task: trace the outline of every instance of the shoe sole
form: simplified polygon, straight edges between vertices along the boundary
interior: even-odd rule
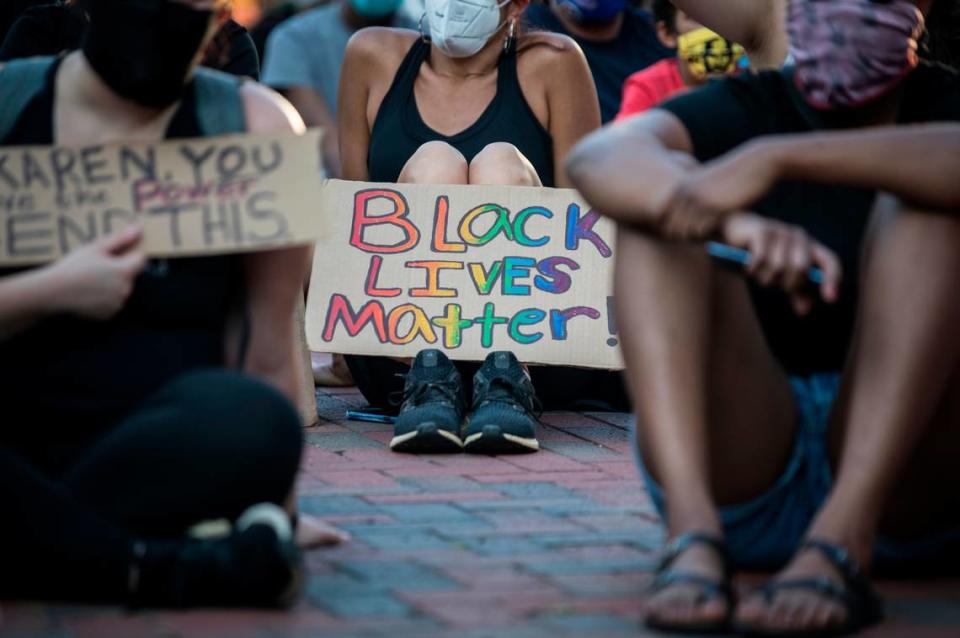
[[[295,542],[293,530],[289,515],[279,507],[271,503],[261,503],[248,508],[237,520],[235,526],[238,531],[243,531],[257,525],[266,526],[273,531],[281,552],[285,557],[290,572],[288,585],[272,600],[263,601],[264,607],[285,609],[292,606],[301,596],[306,584],[306,572],[302,554]]]
[[[483,431],[469,435],[464,441],[464,451],[473,454],[491,455],[510,454],[525,454],[537,452],[540,448],[537,438],[527,438],[503,432],[498,426],[487,426],[483,427]]]
[[[390,449],[395,452],[402,453],[415,453],[440,454],[459,453],[463,451],[463,442],[456,434],[439,428],[432,424],[424,424],[428,427],[420,426],[417,430],[396,436],[390,441]]]

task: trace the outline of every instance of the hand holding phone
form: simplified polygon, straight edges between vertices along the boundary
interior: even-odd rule
[[[712,257],[718,260],[745,268],[750,264],[750,254],[747,250],[731,246],[717,242],[708,242],[706,245],[708,254]],[[807,276],[810,283],[816,286],[822,285],[824,281],[824,275],[822,270],[812,266],[807,272]]]

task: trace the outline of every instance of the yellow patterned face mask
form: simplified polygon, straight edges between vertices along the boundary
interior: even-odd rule
[[[678,52],[680,59],[684,61],[691,74],[698,79],[704,79],[709,76],[716,75],[725,75],[738,69],[745,68],[749,65],[745,49],[739,44],[729,41],[707,28],[700,28],[679,36],[678,43]]]

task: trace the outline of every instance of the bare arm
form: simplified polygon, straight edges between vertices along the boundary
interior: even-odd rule
[[[244,370],[279,389],[296,405],[302,405],[299,365],[301,354],[295,332],[294,313],[302,294],[312,252],[312,247],[298,247],[249,254],[245,257],[248,308],[250,323],[250,337]],[[242,90],[250,133],[303,131],[305,127],[295,109],[279,95],[261,85],[247,83]]]
[[[25,330],[43,318],[57,311],[57,303],[61,290],[60,282],[52,274],[49,268],[42,268],[23,273],[0,278],[0,341],[6,340]]]
[[[328,106],[322,97],[311,88],[303,86],[293,86],[280,91],[293,105],[308,127],[318,127],[323,129],[323,153],[326,172],[329,177],[340,177],[341,173],[337,124]]]
[[[592,207],[623,224],[641,227],[650,232],[673,239],[698,241],[714,236],[751,252],[751,265],[748,272],[764,285],[779,285],[794,295],[795,308],[802,313],[810,309],[800,285],[810,265],[818,267],[825,273],[821,293],[826,301],[835,301],[841,275],[838,259],[830,250],[809,237],[802,230],[745,212],[745,207],[726,208],[720,216],[706,216],[686,205],[689,185],[708,170],[691,156],[692,142],[686,129],[677,117],[663,110],[655,109],[649,113],[603,129],[588,138],[574,149],[566,166],[573,182]]]
[[[369,179],[367,164],[370,136],[370,131],[367,119],[367,106],[369,95],[368,79],[372,65],[376,65],[375,44],[374,39],[368,32],[360,31],[352,37],[348,44],[342,68],[338,96],[338,113],[340,114],[338,126],[342,175],[345,180],[364,181]]]
[[[566,170],[572,183],[592,206],[618,221],[633,224],[654,225],[659,222],[674,192],[696,162],[691,155],[692,143],[686,130],[678,118],[668,112],[656,109],[637,117],[605,128],[589,136],[572,150],[566,163]]]
[[[561,51],[544,47],[540,50],[550,55],[549,79],[547,102],[550,115],[549,130],[552,138],[556,180],[556,187],[568,187],[572,185],[564,169],[564,163],[573,146],[584,137],[600,127],[601,119],[598,100],[592,77],[584,55],[576,44],[570,40]]]
[[[746,48],[755,68],[779,68],[786,58],[788,45],[786,30],[786,10],[787,0],[673,0],[674,5],[692,18],[727,38],[741,44]]]
[[[921,207],[943,210],[960,209],[960,184],[956,172],[956,160],[960,155],[960,123],[884,127],[857,131],[827,132],[759,138],[708,164],[690,175],[678,190],[674,212],[690,219],[719,219],[733,211],[747,209],[764,196],[781,180],[792,179],[863,188],[887,192]]]
[[[918,206],[939,209],[960,209],[960,182],[957,171],[957,161],[960,156],[960,123],[890,127],[856,132],[841,132],[779,138],[758,142],[756,153],[770,156],[783,179],[797,179],[885,191]]]
[[[131,227],[79,248],[52,264],[0,278],[0,341],[11,338],[48,316],[64,312],[92,319],[103,320],[108,319],[121,309],[132,292],[136,276],[144,267],[145,257],[138,247],[141,236],[140,228]]]

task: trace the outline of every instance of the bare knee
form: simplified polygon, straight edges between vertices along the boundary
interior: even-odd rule
[[[469,184],[488,185],[542,186],[542,182],[532,164],[514,145],[502,142],[489,144],[474,157],[469,166]]]
[[[398,183],[449,184],[468,184],[468,164],[464,156],[456,149],[447,143],[433,140],[422,145],[406,163],[398,179]]]
[[[632,224],[618,223],[616,256],[630,262],[630,266],[624,274],[633,279],[665,270],[672,273],[686,271],[693,269],[701,276],[709,273],[711,264],[706,252],[701,246],[670,241],[659,236],[639,229]]]

